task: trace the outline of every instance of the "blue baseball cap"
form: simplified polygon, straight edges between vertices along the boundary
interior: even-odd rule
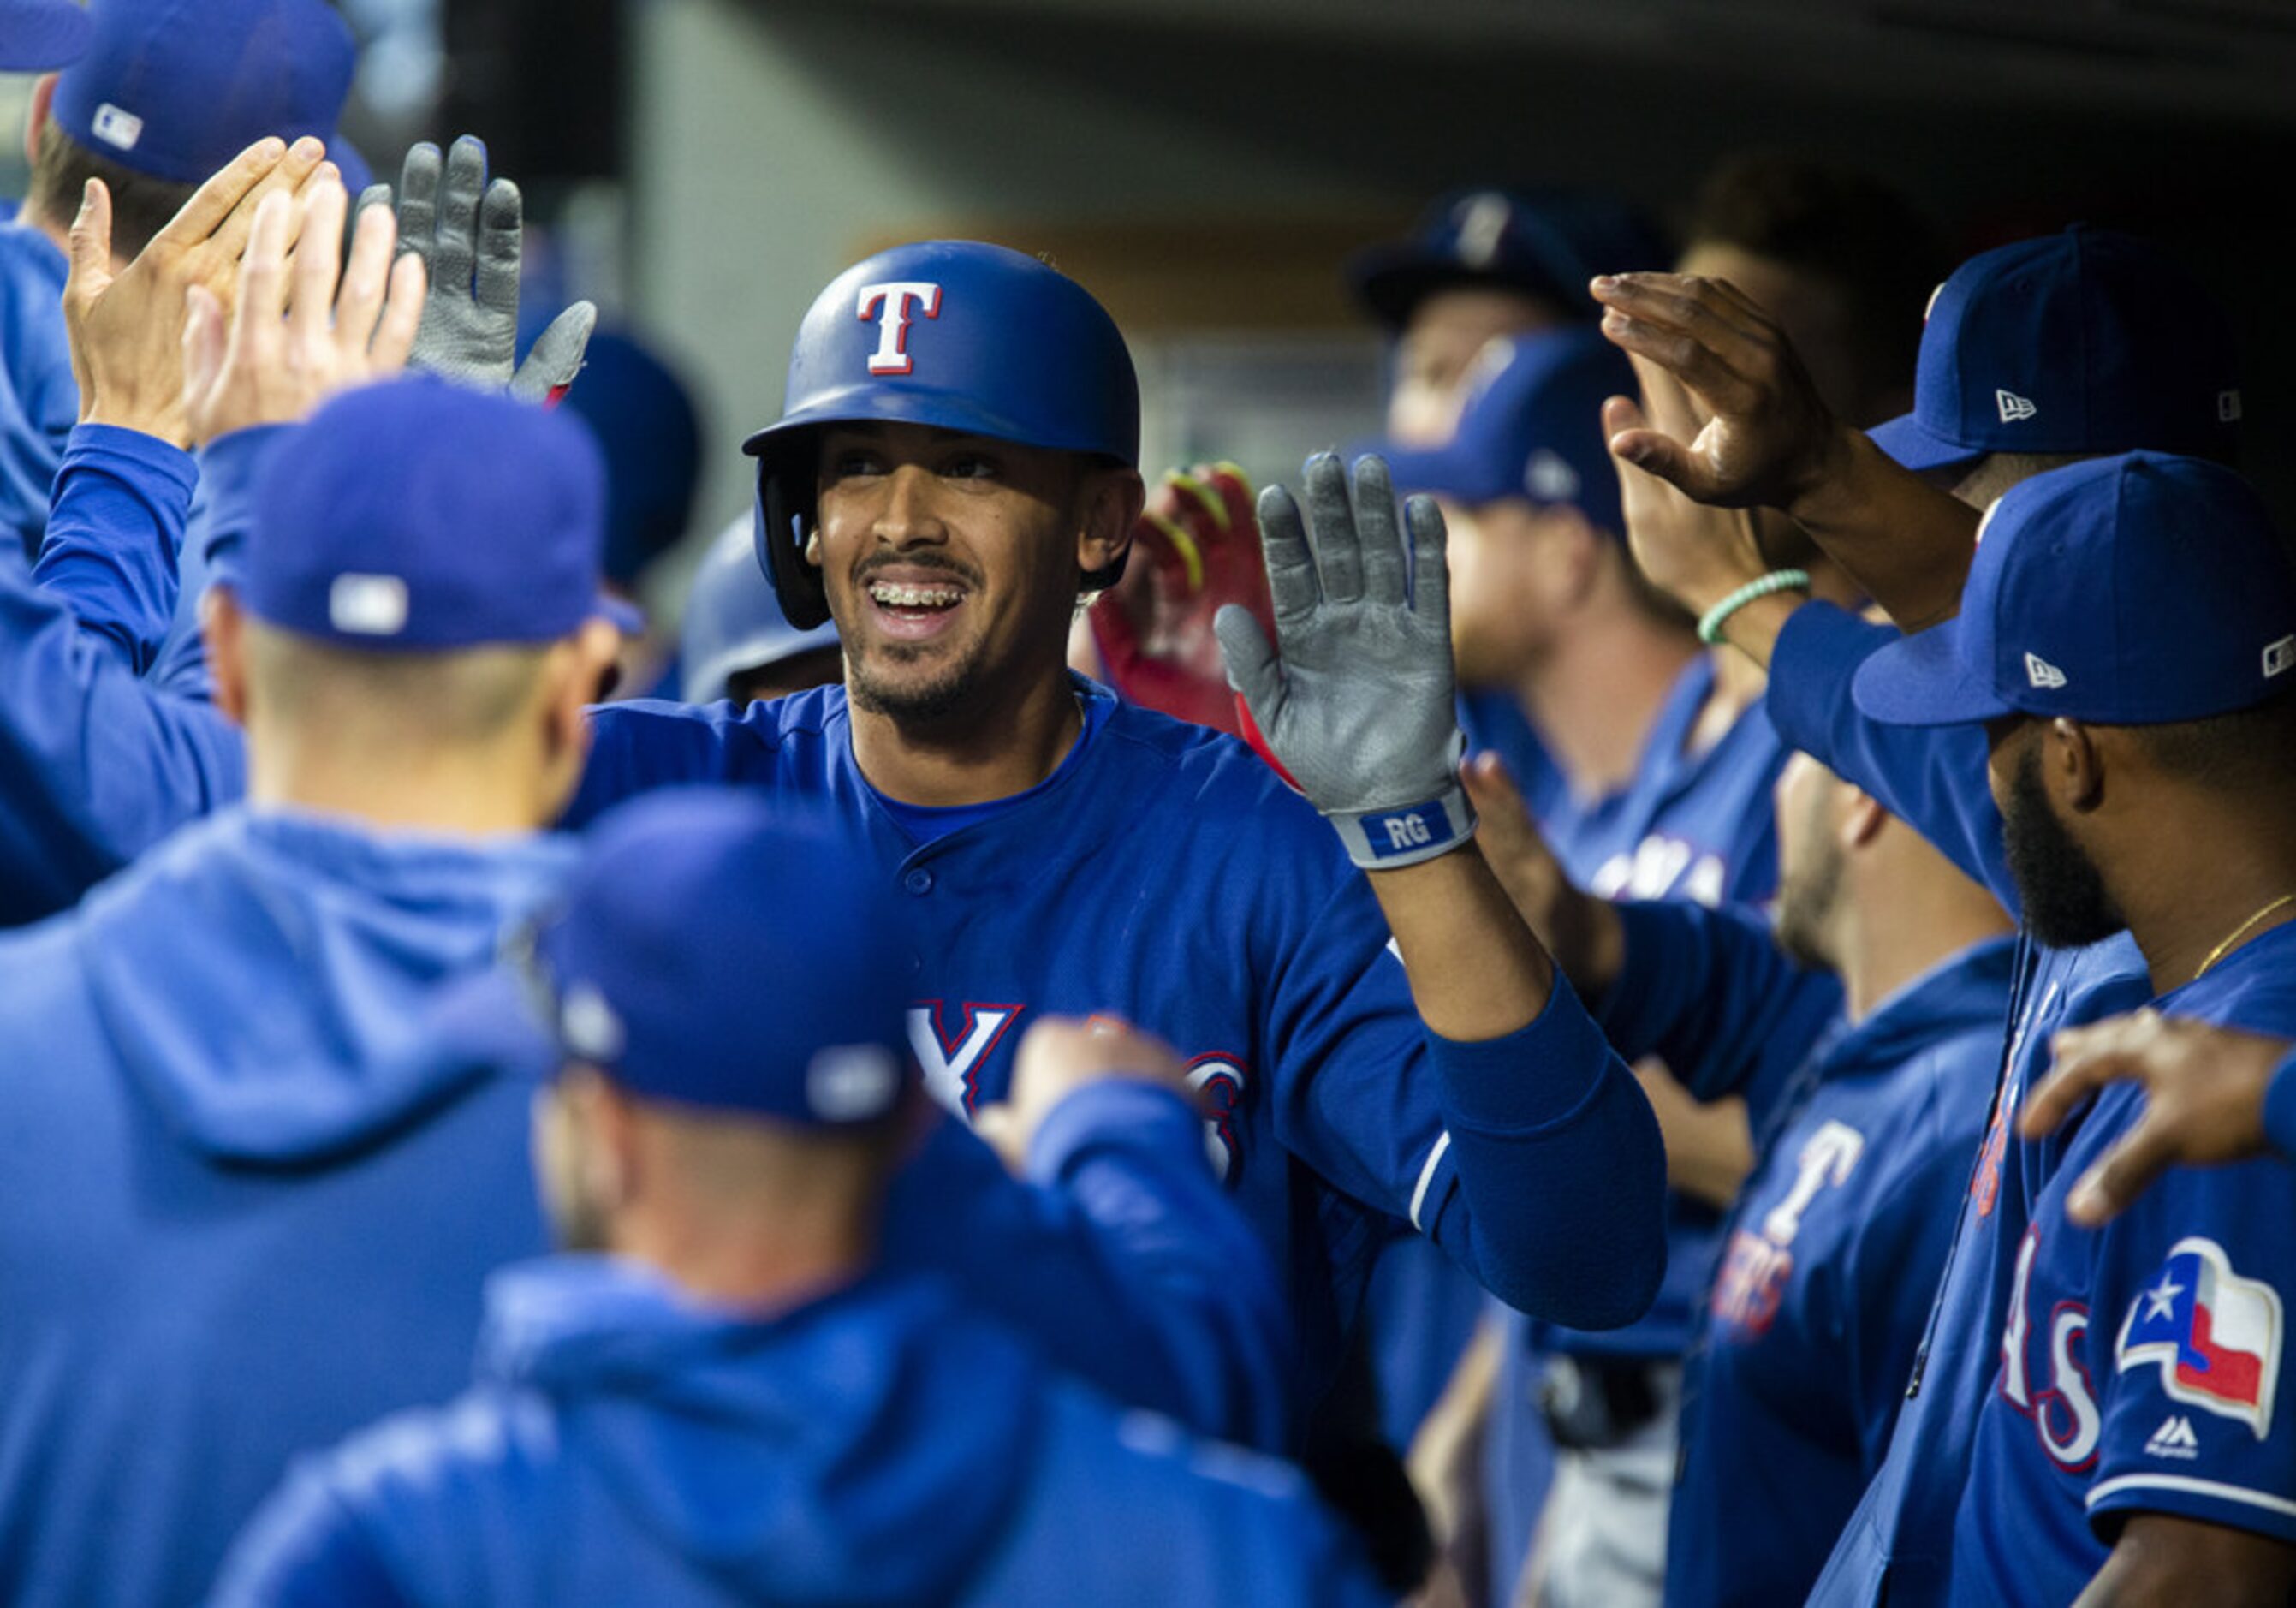
[[[1351,290],[1374,318],[1391,329],[1399,328],[1425,296],[1451,285],[1482,284],[1514,289],[1554,301],[1574,317],[1591,320],[1600,314],[1587,286],[1595,275],[1664,267],[1671,255],[1660,232],[1636,209],[1602,193],[1559,186],[1528,189],[1475,188],[1448,193],[1430,205],[1406,239],[1364,250],[1348,261],[1343,271]]]
[[[633,1094],[690,1106],[744,1112],[807,1127],[840,1128],[875,1122],[895,1111],[916,1079],[904,1027],[911,966],[903,925],[869,854],[847,825],[820,806],[742,788],[665,789],[607,813],[593,826],[561,907],[534,927],[530,963],[562,1058],[594,1065]]]
[[[1594,525],[1615,534],[1624,531],[1620,489],[1600,421],[1601,406],[1610,396],[1636,394],[1636,380],[1625,354],[1593,328],[1568,328],[1492,342],[1479,358],[1452,440],[1433,449],[1391,443],[1381,447],[1398,491],[1439,493],[1470,505],[1521,497],[1539,505],[1576,505]]]
[[[236,586],[244,606],[259,619],[300,635],[371,650],[437,651],[494,644],[548,642],[572,633],[589,616],[606,613],[599,592],[605,492],[603,463],[587,431],[570,418],[504,395],[474,390],[430,376],[410,376],[345,392],[268,446],[258,472],[253,512]]]
[[[259,138],[273,135],[290,142],[308,135],[332,144],[356,64],[356,45],[348,25],[324,0],[92,0],[92,37],[85,54],[60,76],[51,113],[62,130],[87,151],[133,170],[176,183],[201,183]],[[346,177],[365,168],[354,159]]]
[[[1957,616],[1875,652],[1857,672],[1854,701],[1867,717],[1894,726],[1972,724],[2013,715],[2071,718],[2101,725],[2147,725],[2204,718],[2252,706],[2296,683],[2296,583],[2263,502],[2236,472],[2204,459],[2136,452],[2070,465],[2022,481],[1998,498],[1986,518]]]
[[[682,694],[688,702],[709,702],[726,697],[729,680],[738,674],[760,669],[808,652],[837,649],[840,641],[833,622],[802,630],[788,623],[772,583],[757,561],[755,522],[759,515],[755,511],[730,523],[714,540],[697,570],[685,605],[681,629]]]
[[[581,382],[568,389],[562,408],[590,428],[605,457],[609,491],[605,574],[619,584],[633,585],[652,562],[677,544],[686,533],[701,469],[701,427],[691,394],[678,375],[641,340],[627,330],[595,329],[584,352]]]
[[[1955,271],[1932,297],[1919,350],[1914,412],[1873,429],[1872,439],[1899,464],[1916,470],[1964,468],[1987,454],[2099,455],[2142,449],[2231,460],[2241,409],[2236,346],[2225,312],[2200,282],[2157,244],[2128,234],[2077,225],[2057,234],[2013,243],[1972,258]]]
[[[75,0],[0,0],[0,70],[45,72],[67,67],[86,51],[94,26],[86,10]]]

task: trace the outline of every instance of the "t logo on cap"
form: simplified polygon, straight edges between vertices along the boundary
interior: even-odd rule
[[[938,319],[942,291],[939,283],[896,282],[865,285],[859,291],[857,315],[860,323],[880,322],[880,340],[867,365],[872,375],[899,375],[913,373],[914,364],[905,344],[911,324],[910,305],[915,301],[923,318]],[[886,308],[888,315],[879,322],[878,310]]]

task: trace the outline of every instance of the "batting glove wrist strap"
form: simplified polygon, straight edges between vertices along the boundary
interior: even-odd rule
[[[1390,809],[1327,816],[1357,866],[1372,871],[1391,870],[1418,864],[1463,847],[1473,833],[1476,818],[1464,790],[1456,786],[1423,803]]]

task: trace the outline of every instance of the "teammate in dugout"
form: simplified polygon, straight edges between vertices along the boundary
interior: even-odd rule
[[[1604,329],[1645,366],[1673,373],[1704,406],[1703,425],[1654,430],[1623,399],[1605,408],[1614,452],[1707,504],[1771,505],[1793,514],[1906,629],[1951,615],[1969,565],[1978,511],[1892,460],[1884,440],[1971,498],[2070,459],[2158,440],[2221,456],[2232,452],[2238,410],[2231,339],[2223,316],[2190,275],[2158,248],[2125,235],[2078,229],[1972,258],[1939,291],[1924,332],[1915,414],[1868,438],[1831,418],[1783,332],[1726,283],[1669,276],[1628,275],[1594,286],[1610,309]],[[1876,721],[1850,693],[1859,663],[1894,635],[1762,578],[1758,554],[1694,538],[1641,554],[1652,579],[1695,611],[1715,611],[1718,633],[1771,670],[1768,702],[1783,734],[1880,799],[2016,913],[2024,902],[2005,856],[2003,816],[1988,787],[1985,734],[1974,727],[1906,728]],[[2023,1145],[1964,1211],[1890,1448],[1813,1595],[1816,1602],[1941,1601],[1978,1409],[1988,1394],[2016,1251],[2051,1155]],[[2007,1152],[2006,1120],[2031,1083],[2050,1033],[2137,1008],[2153,993],[2142,952],[2126,934],[2066,949],[2037,934],[2023,955],[1987,1154]]]
[[[1736,1206],[1685,1370],[1683,1448],[1669,1514],[1665,1593],[1669,1604],[1764,1605],[1804,1598],[1888,1443],[1954,1222],[1936,1207],[1963,1183],[1985,1127],[2013,963],[2008,922],[1996,901],[1867,796],[1803,754],[1791,759],[1775,792],[1782,877],[1773,918],[1676,902],[1606,903],[1573,890],[1521,808],[1496,799],[1483,811],[1483,833],[1496,867],[1623,1054],[1657,1053],[1700,1097],[1734,1089],[1746,1097],[1760,1154]],[[1798,985],[1798,964],[1840,974],[1842,994],[1818,996]],[[1763,1510],[1767,1522],[1744,1522],[1749,1505]]]
[[[318,185],[288,293],[289,197],[259,202],[230,333],[209,299],[180,342],[165,311],[187,287],[151,267],[108,285],[74,325],[92,412],[71,450],[163,455],[175,413],[193,437],[236,439],[258,464],[239,581],[212,602],[218,686],[250,731],[251,800],[179,836],[70,914],[9,939],[0,1017],[17,1061],[5,1087],[7,1165],[22,1184],[0,1215],[0,1280],[12,1321],[0,1334],[0,1591],[11,1603],[176,1603],[204,1590],[223,1546],[289,1458],[380,1412],[451,1390],[466,1365],[484,1274],[544,1245],[529,1168],[524,1045],[495,1032],[458,1033],[440,996],[491,958],[502,927],[556,891],[573,851],[544,831],[579,775],[586,701],[615,636],[600,618],[600,470],[579,426],[512,399],[422,380],[365,386],[298,424],[317,399],[403,361],[422,295],[419,263],[391,267],[388,212],[364,217],[340,300],[332,276],[346,197],[332,180]],[[999,1136],[1025,1185],[954,1120],[922,1122],[882,1219],[883,1263],[947,1274],[974,1313],[1024,1332],[1051,1363],[1202,1429],[1273,1444],[1284,1432],[1288,1322],[1259,1243],[1217,1185],[1179,1073],[1050,1052],[1022,1064]],[[200,209],[220,210],[255,183],[256,161],[204,187]],[[99,216],[75,270],[102,259]]]
[[[905,911],[829,809],[749,791],[676,789],[634,802],[599,823],[563,901],[529,931],[521,971],[547,1024],[552,1070],[535,1112],[542,1185],[566,1254],[517,1265],[491,1279],[479,1385],[446,1409],[404,1414],[302,1468],[250,1526],[210,1599],[218,1606],[436,1602],[493,1604],[1368,1604],[1383,1599],[1357,1552],[1292,1467],[1189,1439],[1171,1420],[1131,1412],[1063,1377],[1031,1337],[984,1323],[959,1286],[885,1259],[881,1235],[905,1149],[914,1076],[906,1048]],[[1105,1019],[1041,1025],[1024,1055],[1162,1072],[1167,1087],[1097,1091],[1147,1103],[1136,1115],[1195,1142],[1171,1052]],[[462,1009],[522,1027],[523,1003],[501,974]],[[1081,1110],[998,1113],[1045,1130],[1074,1125]]]
[[[1662,1157],[1648,1106],[1481,861],[1459,783],[1441,528],[1430,505],[1413,505],[1408,553],[1382,465],[1310,460],[1308,530],[1280,488],[1260,505],[1281,658],[1241,609],[1218,620],[1231,675],[1278,758],[1347,849],[1239,741],[1120,704],[1062,662],[1077,595],[1114,578],[1142,503],[1133,367],[1113,322],[1083,290],[1035,259],[982,244],[939,242],[901,247],[853,267],[822,292],[799,334],[783,422],[758,432],[763,554],[794,625],[837,619],[849,684],[742,710],[638,703],[601,709],[575,820],[641,789],[690,781],[742,781],[834,799],[920,919],[909,1022],[931,1092],[967,1112],[1004,1090],[1015,1025],[1041,1012],[1111,1007],[1179,1046],[1217,1114],[1208,1136],[1242,1207],[1276,1255],[1304,1334],[1294,1403],[1308,1408],[1324,1390],[1385,1225],[1410,1220],[1513,1304],[1588,1328],[1627,1322],[1646,1307],[1661,1268]]]

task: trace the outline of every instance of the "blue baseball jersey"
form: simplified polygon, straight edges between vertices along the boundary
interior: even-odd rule
[[[2013,1134],[2013,1116],[2046,1063],[2053,1032],[2142,1007],[2153,992],[2143,957],[2126,933],[2079,950],[2057,950],[2021,939],[2007,1039],[1986,1136],[1959,1207],[1959,1220],[1885,1460],[1843,1531],[1810,1600],[1822,1604],[1925,1604],[1947,1600],[1954,1528],[1969,1468],[1979,1415],[1988,1395],[2018,1247],[2067,1141],[2062,1134],[2029,1142]],[[1773,659],[1767,701],[1782,734],[1883,803],[2014,910],[2018,907],[1986,775],[1984,734],[1974,727],[1896,728],[1866,719],[1854,707],[1850,684],[1862,660],[1898,634],[1815,603],[1792,615]]]
[[[2078,1229],[2064,1218],[2064,1199],[2083,1172],[2129,1131],[2146,1106],[2141,1086],[2122,1083],[2104,1090],[2083,1115],[2017,1246],[1992,1391],[1980,1410],[1969,1481],[1956,1529],[1953,1588],[1956,1601],[2072,1601],[2103,1565],[2122,1523],[2134,1513],[2161,1513],[2263,1534],[2296,1546],[2296,1430],[2286,1405],[2296,1388],[2284,1314],[2296,1293],[2296,1169],[2276,1158],[2216,1169],[2173,1169],[2122,1214],[2099,1230]],[[2200,979],[2161,997],[2162,1013],[2282,1038],[2296,1036],[2296,927],[2283,925],[2244,945]]]
[[[898,1604],[1324,1604],[1366,1608],[1382,1598],[1355,1545],[1289,1465],[1187,1439],[1170,1421],[1120,1409],[1050,1370],[1025,1341],[972,1317],[940,1281],[875,1274],[779,1314],[750,1315],[706,1306],[636,1263],[565,1256],[505,1270],[491,1282],[478,1386],[449,1407],[403,1415],[300,1468],[235,1547],[211,1600],[217,1608],[372,1608],[415,1603],[707,1608],[766,1603],[892,1608]]]
[[[1772,790],[1788,755],[1760,702],[1746,710],[1717,741],[1701,750],[1691,747],[1698,718],[1713,693],[1716,673],[1712,659],[1702,652],[1684,668],[1657,714],[1628,786],[1595,800],[1578,798],[1546,752],[1514,695],[1501,689],[1472,692],[1461,698],[1463,725],[1472,750],[1496,751],[1513,772],[1542,834],[1576,884],[1608,898],[1681,898],[1706,906],[1765,902],[1775,890],[1776,849]]]
[[[0,563],[0,925],[20,924],[69,908],[84,893],[187,822],[239,799],[245,785],[244,746],[240,730],[208,701],[170,695],[148,677],[175,603],[176,562],[200,473],[190,455],[159,439],[110,426],[77,427],[55,475],[55,500],[37,566],[31,571]],[[242,431],[219,440],[202,459],[233,505],[242,508],[261,431]]]
[[[1424,1030],[1373,893],[1325,823],[1238,740],[1119,702],[1106,689],[1078,677],[1082,734],[1050,777],[997,812],[917,841],[870,785],[855,762],[842,686],[745,708],[631,703],[595,710],[594,747],[573,819],[645,787],[707,780],[775,786],[829,799],[849,814],[920,923],[910,1030],[930,1087],[947,1106],[968,1112],[1004,1094],[1019,1039],[1037,1015],[1117,1011],[1177,1046],[1215,1114],[1207,1139],[1237,1202],[1274,1254],[1302,1330],[1300,1400],[1313,1403],[1332,1378],[1375,1251],[1395,1218],[1409,1221],[1464,1262],[1503,1299],[1581,1324],[1623,1323],[1640,1314],[1660,1272],[1663,1159],[1646,1101],[1561,980],[1544,1014],[1516,1034],[1486,1044],[1453,1044]]]
[[[1734,1211],[1685,1383],[1680,1470],[1670,1513],[1665,1601],[1674,1605],[1799,1603],[1808,1593],[1888,1442],[1954,1225],[1938,1204],[1958,1193],[1985,1128],[2009,990],[2014,944],[2006,937],[1977,944],[1908,984],[1854,1027],[1839,1022],[1817,1043],[1761,1137],[1759,1158]],[[1718,917],[1709,923],[1709,943],[1723,949],[1746,943]]]
[[[70,266],[64,253],[41,232],[12,221],[0,226],[0,562],[12,562],[36,551],[47,519],[52,481],[78,414],[78,397],[61,300]]]

